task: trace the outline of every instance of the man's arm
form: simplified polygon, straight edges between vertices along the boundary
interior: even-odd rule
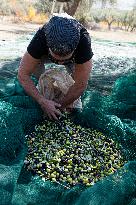
[[[88,82],[89,76],[90,78],[90,73],[92,69],[92,60],[87,61],[86,63],[82,64],[76,64],[75,66],[75,70],[73,74],[73,78],[75,82],[73,86],[71,86],[66,95],[61,101],[60,103],[62,108],[66,108],[67,106],[68,105],[72,103],[81,96],[84,91],[86,88]]]
[[[31,74],[35,73],[38,66],[40,62],[40,59],[36,59],[31,56],[28,52],[26,52],[23,57],[20,64],[18,72],[18,78],[21,84],[25,90],[27,94],[34,98],[40,105],[44,112],[48,115],[50,119],[52,118],[57,119],[57,116],[55,115],[59,115],[61,114],[59,110],[56,109],[56,107],[60,107],[61,106],[57,103],[56,103],[53,101],[45,99],[44,96],[41,95],[35,86],[32,80],[31,79]]]
[[[40,102],[40,100],[42,97],[36,88],[33,82],[30,77],[31,77],[32,74],[35,73],[36,69],[38,66],[40,62],[40,59],[36,59],[31,56],[28,52],[26,52],[23,57],[20,63],[20,65],[18,71],[18,80],[19,80],[21,84],[24,88],[27,94],[34,98],[37,102]]]

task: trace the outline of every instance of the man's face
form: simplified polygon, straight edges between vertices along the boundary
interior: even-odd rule
[[[52,52],[50,48],[49,47],[49,51],[50,57],[53,62],[57,64],[63,64],[61,65],[66,64],[69,62],[73,59],[73,56],[72,56],[74,52],[74,51],[71,53],[65,56],[61,56],[56,54]]]

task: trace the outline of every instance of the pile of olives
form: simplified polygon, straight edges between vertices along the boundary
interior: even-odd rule
[[[99,180],[106,176],[114,173],[118,169],[124,165],[125,161],[123,155],[117,142],[103,135],[101,132],[87,128],[82,127],[79,125],[75,125],[67,114],[58,121],[50,121],[46,120],[40,125],[35,126],[35,131],[30,134],[26,136],[28,148],[28,153],[24,162],[26,168],[34,174],[39,175],[44,181],[47,180],[58,183],[68,188],[78,184],[83,184],[86,186],[91,186]]]

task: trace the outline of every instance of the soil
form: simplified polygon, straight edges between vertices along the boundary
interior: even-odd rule
[[[25,23],[23,24],[16,24],[4,22],[2,23],[0,23],[0,40],[9,40],[13,39],[12,40],[22,36],[25,34],[27,34],[31,32],[35,31],[42,25],[36,24]]]
[[[35,31],[42,25],[36,24],[27,23],[21,24],[15,24],[7,22],[0,22],[0,40],[6,40],[15,39],[21,36],[22,35],[27,34],[31,32]],[[108,40],[120,42],[136,42],[136,33],[132,33],[123,31],[97,31],[89,30],[89,32],[92,37],[92,38],[97,39],[104,40]]]
[[[96,39],[107,40],[109,40],[117,42],[128,42],[133,43],[135,42],[136,44],[136,32],[132,32],[118,31],[120,30],[116,31],[111,31],[107,30],[103,31],[96,31],[90,30],[92,31],[89,31],[91,36]]]

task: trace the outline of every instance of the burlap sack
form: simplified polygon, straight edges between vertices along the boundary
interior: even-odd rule
[[[57,101],[65,96],[69,89],[74,83],[74,81],[72,77],[68,74],[66,70],[60,70],[53,68],[55,69],[50,69],[45,71],[40,77],[38,84],[38,89],[41,94],[47,99],[50,100]]]
[[[67,93],[69,89],[75,82],[72,77],[70,76],[66,70],[65,66],[60,65],[60,70],[58,66],[56,68],[51,66],[51,67],[52,68],[48,67],[50,69],[48,69],[40,76],[38,84],[38,87],[37,87],[39,91],[45,98],[49,100],[58,101],[58,100],[63,98]],[[82,108],[82,103],[80,98],[78,99],[68,106],[66,107],[73,108]]]

